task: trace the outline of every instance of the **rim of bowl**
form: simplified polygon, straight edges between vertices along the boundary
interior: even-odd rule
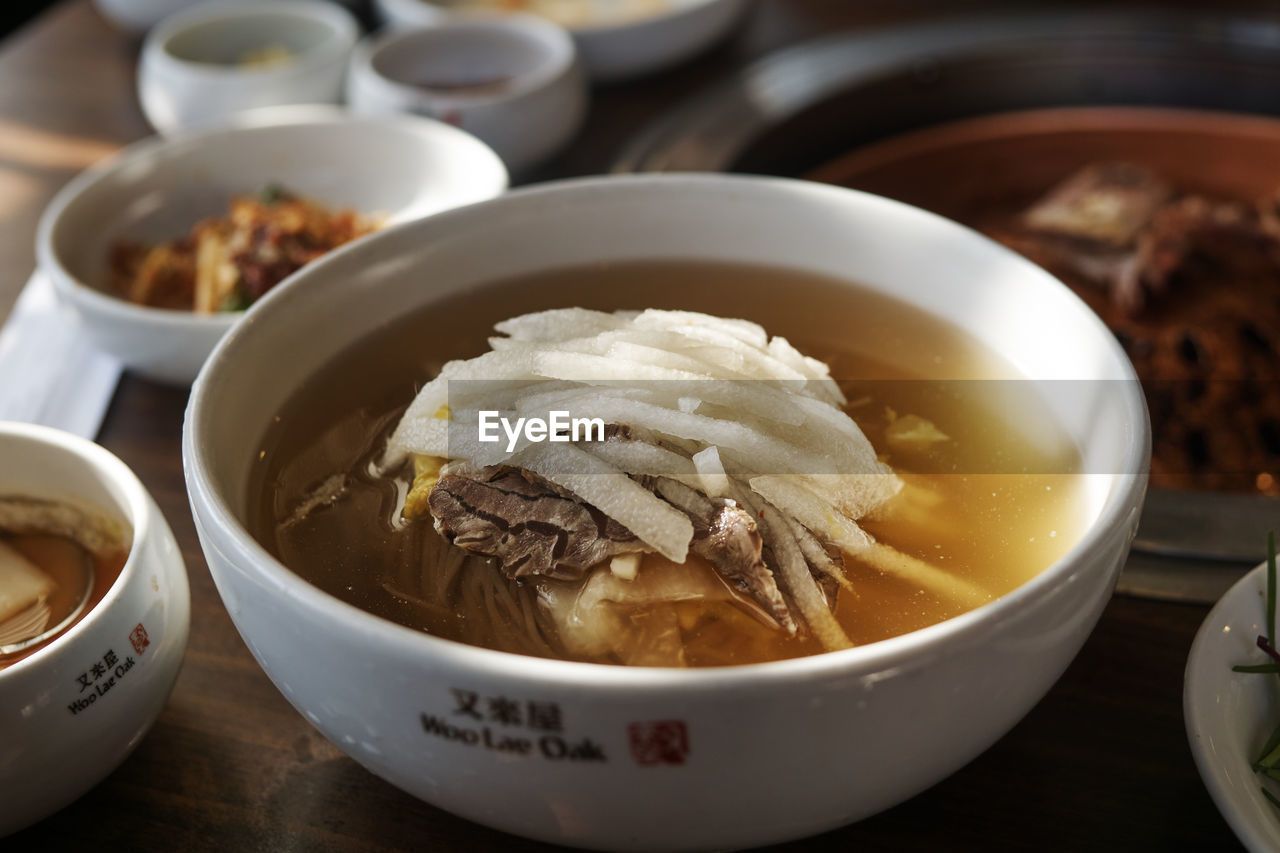
[[[671,6],[656,14],[610,23],[594,23],[565,29],[572,33],[589,37],[598,34],[610,34],[624,31],[636,27],[677,21],[706,7],[716,5],[741,4],[742,0],[671,0]]]
[[[69,270],[54,247],[54,236],[64,214],[84,192],[108,179],[119,170],[126,169],[166,148],[198,144],[201,139],[277,127],[329,126],[339,124],[386,125],[403,132],[414,133],[429,125],[435,132],[485,145],[472,135],[445,123],[422,117],[405,114],[378,116],[354,115],[339,107],[328,105],[293,105],[282,107],[266,107],[245,111],[214,124],[181,129],[166,135],[157,134],[127,145],[81,172],[58,191],[43,212],[37,225],[36,242],[37,266],[51,278],[56,292],[68,301],[84,303],[97,312],[155,328],[230,327],[249,310],[203,314],[187,310],[138,305],[88,284]],[[494,153],[495,165],[501,169],[503,188],[508,184],[506,169]]]
[[[132,537],[126,562],[104,597],[69,628],[40,649],[0,670],[0,687],[11,674],[39,666],[48,655],[72,642],[96,623],[104,619],[138,569],[140,546],[151,536],[152,516],[149,495],[136,475],[119,457],[92,441],[54,428],[17,422],[0,421],[0,440],[16,438],[41,444],[57,452],[73,456],[81,463],[99,471],[122,491],[125,519],[132,529]],[[108,507],[96,507],[107,512]]]
[[[166,18],[150,31],[143,46],[143,58],[163,64],[167,70],[195,78],[227,80],[242,77],[247,85],[269,77],[289,77],[310,74],[317,68],[343,61],[359,38],[359,26],[352,14],[341,4],[316,0],[222,0],[216,3],[199,3]],[[263,17],[288,17],[322,24],[327,30],[326,38],[287,62],[263,66],[249,66],[195,61],[174,54],[169,47],[172,41],[189,30],[215,22]]]
[[[931,659],[928,650],[944,655],[952,638],[990,633],[1019,610],[1025,601],[1072,582],[1072,569],[1095,546],[1133,524],[1126,507],[1139,504],[1147,486],[1151,439],[1147,408],[1131,363],[1105,324],[1067,286],[1030,261],[965,226],[905,203],[855,190],[793,179],[714,173],[650,174],[579,177],[539,184],[381,232],[387,235],[406,227],[446,227],[451,221],[483,218],[487,206],[537,198],[554,210],[553,198],[567,193],[612,192],[621,186],[668,186],[684,190],[755,186],[817,196],[855,198],[857,203],[899,211],[962,232],[1050,287],[1057,287],[1099,332],[1112,362],[1123,372],[1124,406],[1137,433],[1122,454],[1122,469],[1096,518],[1066,553],[1020,586],[977,608],[917,630],[853,648],[770,662],[689,669],[616,665],[536,657],[475,646],[423,632],[377,616],[322,591],[285,566],[250,534],[213,486],[204,458],[196,453],[195,432],[204,416],[206,390],[240,338],[255,331],[239,325],[220,341],[195,381],[184,417],[182,449],[189,498],[203,504],[210,523],[228,535],[237,553],[252,562],[252,575],[288,593],[297,606],[322,614],[356,633],[417,652],[441,656],[456,664],[520,680],[542,680],[596,689],[663,688],[697,691],[798,681],[837,674],[846,676],[917,667]],[[376,249],[378,234],[359,246],[343,247],[310,265],[313,274],[346,253]],[[293,289],[276,287],[258,302],[269,306],[288,298]]]
[[[622,31],[638,26],[677,20],[688,14],[707,6],[738,3],[743,0],[672,0],[669,7],[657,13],[610,23],[598,23],[570,26],[557,23],[548,18],[542,18],[574,36],[588,36]],[[431,0],[379,0],[384,4],[399,9],[408,9],[407,3],[425,4],[437,8],[442,14],[454,16],[467,14],[469,12]],[[481,12],[479,13],[499,16],[505,14],[499,11]]]
[[[528,13],[478,14],[446,13],[450,16],[437,23],[387,31],[373,36],[356,47],[351,60],[351,73],[359,75],[386,91],[400,93],[418,100],[425,98],[438,103],[477,104],[493,104],[513,101],[554,84],[573,68],[578,58],[576,47],[567,30],[546,19]],[[537,41],[552,51],[549,59],[530,72],[513,76],[510,85],[495,93],[478,95],[436,90],[388,76],[375,67],[378,55],[412,41],[447,38],[451,31],[459,30],[512,34]]]
[[[1265,587],[1265,580],[1258,577],[1267,571],[1265,561],[1247,572],[1218,600],[1197,630],[1188,657],[1184,673],[1183,696],[1183,716],[1191,752],[1203,784],[1218,810],[1241,842],[1251,850],[1268,850],[1271,843],[1250,814],[1232,794],[1232,786],[1226,782],[1232,776],[1224,762],[1214,759],[1199,734],[1215,729],[1209,723],[1204,700],[1198,697],[1196,689],[1203,677],[1200,673],[1208,667],[1221,665],[1225,670],[1230,664],[1210,656],[1206,646],[1209,636],[1223,624],[1228,613],[1236,608],[1238,599],[1247,598],[1262,606],[1257,594]],[[1259,622],[1263,621],[1265,614],[1259,613]]]

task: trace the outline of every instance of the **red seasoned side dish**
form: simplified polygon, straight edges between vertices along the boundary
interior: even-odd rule
[[[378,220],[348,209],[333,210],[273,185],[255,196],[238,196],[232,199],[226,216],[201,220],[185,236],[154,246],[122,240],[113,245],[110,258],[110,291],[136,304],[204,313],[243,310],[293,272],[329,251],[378,228]]]

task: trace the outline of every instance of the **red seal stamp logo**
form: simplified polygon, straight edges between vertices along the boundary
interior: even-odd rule
[[[631,754],[635,762],[641,766],[672,765],[683,765],[690,751],[688,732],[685,722],[681,720],[666,720],[630,723],[628,727]]]
[[[149,638],[145,627],[140,623],[130,632],[129,639],[136,653],[141,654],[150,644]]]

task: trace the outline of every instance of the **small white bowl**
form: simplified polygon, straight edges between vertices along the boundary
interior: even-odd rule
[[[639,850],[735,848],[781,841],[848,823],[905,800],[960,768],[1004,734],[1044,695],[1074,657],[1108,601],[1138,524],[1150,447],[1146,410],[1133,369],[1108,329],[1069,289],[1021,257],[954,223],[887,199],[814,183],[739,176],[685,175],[599,178],[533,187],[378,235],[313,265],[272,293],[220,344],[192,391],[182,438],[184,467],[197,530],[220,596],[251,651],[288,700],[334,743],[388,781],[446,810],[512,833],[576,846]],[[274,558],[248,531],[250,488],[261,439],[296,389],[354,344],[396,319],[494,280],[635,260],[749,263],[808,272],[894,297],[957,324],[1034,379],[1072,379],[1080,393],[1045,398],[1084,456],[1086,530],[1066,555],[1026,583],[989,604],[925,629],[844,651],[757,665],[690,670],[598,665],[507,654],[444,640],[376,617],[313,587]],[[498,748],[509,730],[468,721],[457,698],[471,696],[556,705],[559,734],[512,728],[528,750]],[[672,747],[660,767],[642,745],[655,739]],[[636,295],[619,298],[629,307],[648,307]],[[547,296],[538,307],[564,307]]]
[[[1187,661],[1183,695],[1184,717],[1191,749],[1201,776],[1218,809],[1244,845],[1257,853],[1280,850],[1280,811],[1263,796],[1260,788],[1269,784],[1273,793],[1280,793],[1280,787],[1265,781],[1250,766],[1273,729],[1280,723],[1280,681],[1274,676],[1232,672],[1232,666],[1268,662],[1256,645],[1256,638],[1265,632],[1266,567],[1263,563],[1241,579],[1219,600],[1198,631]]]
[[[513,173],[540,163],[564,146],[578,131],[585,116],[587,93],[572,41],[560,27],[528,14],[462,18],[457,16],[430,28],[395,31],[359,45],[352,58],[346,92],[351,109],[358,114],[379,115],[410,112],[438,119],[471,132],[494,148]]]
[[[275,183],[331,206],[384,215],[390,226],[500,194],[507,187],[507,175],[498,157],[474,137],[441,123],[415,117],[353,117],[334,107],[274,108],[238,118],[222,126],[168,138],[153,138],[134,144],[75,178],[55,196],[40,220],[36,245],[39,267],[50,276],[60,299],[77,311],[94,343],[143,376],[176,384],[190,383],[217,341],[243,315],[239,312],[209,315],[135,305],[104,292],[110,246],[120,238],[159,242],[181,237],[201,218],[226,214],[228,199]]]
[[[586,71],[592,82],[617,82],[638,77],[670,67],[693,56],[712,45],[729,31],[747,7],[747,0],[671,0],[669,9],[661,13],[613,24],[567,27],[576,43]],[[382,21],[393,27],[415,27],[435,24],[450,13],[449,6],[458,4],[431,2],[427,0],[373,0]]]
[[[229,2],[202,3],[166,18],[149,33],[142,48],[138,71],[138,92],[143,112],[151,124],[161,133],[207,124],[244,110],[277,105],[340,103],[346,64],[359,32],[356,20],[341,6],[320,0],[233,0]],[[292,55],[286,61],[258,66],[242,64],[240,60],[251,51],[280,47]]]
[[[60,431],[30,425],[0,422],[0,494],[58,500],[126,522],[133,529],[130,553],[121,574],[104,596],[82,619],[48,645],[0,672],[0,838],[39,820],[73,801],[112,771],[132,752],[157,717],[175,681],[187,642],[189,623],[189,585],[179,548],[161,512],[137,478],[120,460],[96,444]]]
[[[164,18],[186,8],[197,4],[202,0],[94,0],[94,4],[102,15],[118,28],[129,33],[140,34],[144,33]]]

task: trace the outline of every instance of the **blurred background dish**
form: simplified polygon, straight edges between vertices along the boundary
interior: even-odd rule
[[[360,44],[352,57],[347,90],[349,105],[355,114],[380,115],[408,112],[431,117],[460,127],[492,146],[512,172],[519,172],[546,160],[576,135],[585,117],[587,93],[572,40],[557,26],[531,14],[464,18],[455,16],[433,27],[394,31]]]
[[[120,29],[126,32],[138,34],[144,33],[153,26],[166,17],[189,7],[197,5],[202,0],[94,0],[94,4],[100,13]]]
[[[111,453],[88,441],[52,429],[0,421],[0,546],[18,555],[36,575],[48,571],[55,582],[63,579],[54,561],[62,551],[83,552],[97,570],[86,612],[68,629],[30,653],[0,654],[0,728],[4,733],[4,760],[0,768],[0,837],[38,820],[77,798],[113,770],[134,750],[158,715],[177,676],[187,642],[189,622],[189,581],[178,545],[159,508],[131,470]]]
[[[442,7],[427,0],[373,0],[372,5],[378,22],[390,28],[413,28],[433,25],[446,20],[450,13]]]
[[[1144,162],[1182,193],[1198,194],[1250,207],[1274,190],[1280,178],[1271,161],[1280,126],[1274,119],[1233,113],[1276,114],[1275,90],[1280,84],[1280,31],[1273,20],[1148,11],[1004,15],[943,21],[826,37],[776,53],[689,98],[633,142],[616,163],[617,171],[739,171],[812,177],[895,197],[981,228],[1018,213],[1091,160]],[[1119,589],[1128,593],[1211,603],[1262,556],[1260,546],[1276,515],[1277,499],[1248,492],[1273,489],[1280,453],[1251,473],[1235,462],[1200,452],[1208,437],[1188,422],[1164,431],[1155,425],[1158,476],[1145,507],[1142,525]],[[1132,356],[1139,361],[1172,355],[1179,369],[1191,367],[1207,343],[1182,320],[1127,337]],[[1223,423],[1263,448],[1280,446],[1280,425],[1273,424],[1276,399]],[[1232,347],[1255,350],[1257,364],[1276,364],[1271,331],[1239,322],[1227,331]],[[1249,486],[1239,493],[1168,487],[1193,464]],[[1185,372],[1171,375],[1164,388],[1186,397],[1198,386]],[[1246,390],[1243,375],[1223,375],[1218,389]],[[1252,378],[1279,396],[1273,367]],[[1218,406],[1195,413],[1200,420],[1224,421]],[[1211,319],[1202,310],[1190,309],[1192,327]],[[1274,299],[1254,313],[1268,317],[1280,308]],[[1152,417],[1169,413],[1158,399]]]
[[[74,179],[55,198],[41,219],[37,249],[40,266],[53,280],[59,299],[75,308],[94,342],[141,374],[172,383],[189,383],[218,339],[242,316],[240,311],[199,314],[191,311],[136,305],[109,290],[113,253],[122,239],[154,246],[185,237],[203,218],[226,215],[231,199],[278,187],[337,210],[348,209],[389,226],[499,194],[508,184],[505,170],[494,152],[470,135],[437,122],[411,116],[353,117],[335,108],[300,107],[251,113],[218,127],[139,142]]]
[[[100,13],[119,29],[127,33],[142,34],[165,18],[177,12],[209,0],[93,0],[94,5]],[[354,10],[362,6],[362,0],[331,0]]]
[[[1261,791],[1264,783],[1252,766],[1277,722],[1277,680],[1264,674],[1232,672],[1232,666],[1255,664],[1264,659],[1254,640],[1267,633],[1265,612],[1266,570],[1265,562],[1239,580],[1212,609],[1196,636],[1187,661],[1183,692],[1183,712],[1187,736],[1198,771],[1216,806],[1244,846],[1255,853],[1280,849],[1280,813]]]
[[[448,12],[469,13],[524,11],[543,15],[569,30],[578,47],[586,71],[593,83],[617,82],[646,75],[675,65],[708,48],[727,33],[746,10],[747,0],[615,0],[609,3],[592,0],[529,0],[499,3],[492,0],[454,0],[445,3],[426,0],[373,0],[380,18],[391,27],[410,27],[437,24]]]
[[[320,0],[237,0],[198,5],[166,18],[148,34],[143,46],[138,69],[138,93],[143,112],[154,128],[163,133],[208,123],[243,110],[279,105],[340,103],[347,60],[360,32],[356,20],[340,6]]]

